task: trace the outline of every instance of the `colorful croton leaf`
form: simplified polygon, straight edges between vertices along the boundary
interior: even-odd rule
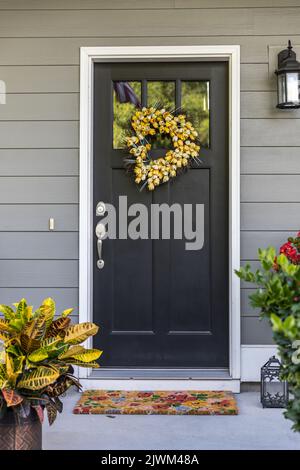
[[[44,409],[46,409],[50,425],[54,422],[58,412],[62,411],[63,404],[58,397],[63,394],[72,386],[81,389],[80,383],[74,376],[73,365],[85,367],[99,367],[98,360],[103,352],[96,349],[87,349],[79,343],[98,333],[99,327],[93,323],[72,324],[70,315],[74,309],[66,309],[56,317],[56,306],[53,298],[46,298],[35,312],[24,298],[17,303],[13,304],[14,308],[0,304],[0,409],[13,410],[23,416],[24,410],[32,408],[37,414],[42,423]]]
[[[88,322],[84,322],[86,323],[83,323],[72,325],[66,329],[65,334],[66,332],[64,339],[65,343],[72,344],[79,344],[85,341],[89,336],[94,335],[98,332],[98,326],[93,323]]]
[[[19,405],[23,400],[22,396],[20,394],[13,390],[8,388],[5,388],[1,390],[6,403],[7,407],[10,407]]]

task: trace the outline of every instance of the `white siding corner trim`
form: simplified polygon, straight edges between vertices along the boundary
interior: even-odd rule
[[[79,303],[80,321],[89,321],[93,320],[92,303],[92,236],[94,228],[92,222],[93,209],[92,204],[92,153],[93,89],[93,62],[160,61],[196,61],[226,59],[229,64],[229,169],[229,305],[230,336],[229,340],[230,368],[229,372],[233,387],[236,392],[236,383],[240,378],[240,283],[234,272],[240,265],[240,45],[217,45],[215,46],[152,46],[108,47],[82,47],[80,61],[80,240],[79,263]],[[90,371],[81,371],[82,378],[88,378]],[[87,342],[91,346],[92,340]]]
[[[268,360],[273,355],[277,356],[277,349],[276,345],[241,345],[241,382],[260,382],[260,369]]]

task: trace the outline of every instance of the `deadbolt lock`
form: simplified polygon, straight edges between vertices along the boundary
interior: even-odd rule
[[[102,216],[104,215],[106,211],[106,207],[104,202],[102,201],[98,202],[98,203],[96,207],[96,216]]]

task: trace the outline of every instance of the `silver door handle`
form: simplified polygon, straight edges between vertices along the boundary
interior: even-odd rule
[[[101,239],[98,239],[97,242],[98,256],[97,265],[98,269],[103,269],[104,265],[104,260],[102,258],[102,243],[103,243]]]
[[[105,227],[100,221],[96,226],[95,232],[97,237],[97,248],[98,256],[97,265],[98,269],[103,269],[105,264],[103,258],[102,259],[103,239],[104,238],[106,233]]]

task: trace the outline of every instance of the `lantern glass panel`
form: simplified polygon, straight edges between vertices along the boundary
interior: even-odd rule
[[[284,386],[282,382],[277,379],[272,379],[274,380],[266,381],[265,386],[265,393],[270,395],[273,396],[283,395],[284,393]]]
[[[297,104],[299,104],[299,73],[295,72],[293,73],[287,73],[286,75],[287,89],[287,102]]]
[[[300,73],[296,72],[288,72],[286,73],[282,73],[278,75],[278,107],[283,108],[295,108],[300,107]]]
[[[279,74],[278,77],[278,105],[283,104],[287,102],[286,89],[286,75],[284,74]]]

